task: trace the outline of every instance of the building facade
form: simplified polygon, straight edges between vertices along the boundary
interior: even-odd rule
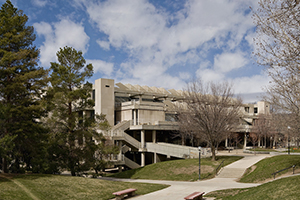
[[[107,134],[114,142],[120,148],[120,152],[116,160],[116,165],[124,166],[130,168],[136,168],[150,164],[174,158],[195,158],[199,156],[198,148],[189,146],[184,146],[180,145],[179,138],[174,136],[178,129],[178,125],[176,121],[176,111],[175,107],[176,103],[180,103],[184,98],[183,91],[171,89],[167,90],[162,88],[116,83],[111,79],[101,79],[96,80],[93,86],[93,92],[92,96],[95,101],[94,113],[101,114],[105,114],[108,121],[112,128]],[[243,135],[245,139],[244,145],[246,148],[247,142],[247,135],[250,131],[254,121],[260,113],[269,113],[269,105],[263,101],[256,104],[246,104],[241,110],[244,116],[239,126],[236,131]],[[209,148],[203,148],[201,152],[203,156],[209,155]],[[224,144],[227,145],[227,139]]]

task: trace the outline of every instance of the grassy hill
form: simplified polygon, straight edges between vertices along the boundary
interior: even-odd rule
[[[168,187],[167,185],[139,183],[135,183],[107,181],[96,179],[77,177],[54,175],[37,175],[39,174],[31,175],[8,175],[0,174],[0,200],[7,200],[47,200],[57,199],[70,200],[83,199],[87,200],[92,199],[106,200],[114,197],[113,192],[129,188],[137,188],[137,195],[140,195],[148,193]]]
[[[198,180],[199,172],[199,159],[186,159],[184,160],[177,160],[162,162],[145,166],[146,167],[126,171],[112,175],[112,177],[124,178],[141,179],[164,180],[189,181],[193,181]],[[211,158],[205,158],[201,159],[201,179],[207,179],[215,177],[215,170],[224,159],[224,166],[243,158],[244,157],[238,156],[218,156],[216,161],[211,161]]]
[[[268,183],[266,183],[257,187],[244,189],[237,189],[223,190],[212,192],[204,196],[207,197],[216,197],[216,199],[229,200],[260,200],[275,199],[294,200],[298,200],[300,196],[299,184],[300,180],[300,176],[294,176],[292,177],[279,179]]]
[[[280,170],[287,168],[293,165],[296,165],[295,173],[300,173],[300,156],[298,155],[278,155],[280,156],[275,156],[262,160],[256,164],[246,170],[246,172],[244,175],[240,180],[240,182],[251,183],[265,182],[271,179],[273,179],[274,176],[271,174]],[[284,171],[276,175],[276,177],[284,175],[288,175],[292,174],[292,169],[291,169]]]
[[[215,191],[210,193],[205,196],[208,197],[216,197],[217,199],[228,200],[234,200],[241,199],[245,200],[268,199],[283,199],[288,200],[299,199],[300,195],[299,184],[300,180],[300,176],[295,176],[284,178],[278,179],[273,181],[274,176],[271,174],[280,170],[291,166],[296,164],[295,173],[300,173],[300,155],[278,155],[280,156],[275,156],[262,160],[253,166],[247,169],[245,174],[240,180],[240,182],[255,183],[265,183],[257,187],[242,189],[234,189]],[[292,169],[289,169],[280,173],[276,175],[276,178],[284,176],[292,175]]]

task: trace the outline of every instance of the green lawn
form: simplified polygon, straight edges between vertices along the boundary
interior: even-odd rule
[[[247,169],[245,175],[240,179],[240,183],[241,182],[253,183],[262,182],[268,179],[272,179],[274,176],[271,174],[282,169],[289,167],[293,165],[296,165],[296,172],[298,172],[300,167],[300,156],[298,155],[278,155],[280,156],[275,156],[262,160],[253,166]],[[278,174],[277,177],[283,174],[292,174],[292,169],[289,169]]]
[[[294,200],[298,200],[300,196],[299,184],[300,180],[300,176],[293,176],[295,177],[284,178],[276,180],[272,182],[266,183],[257,187],[244,189],[235,189],[215,191],[207,194],[205,197],[218,197],[215,199],[230,200],[262,200],[275,199]]]
[[[113,177],[123,178],[142,179],[165,180],[188,181],[193,181],[198,180],[199,174],[199,159],[186,159],[184,160],[179,160],[167,161],[154,164],[148,165],[142,168],[131,170],[126,171],[119,173],[111,175]],[[227,165],[240,159],[244,157],[238,156],[218,156],[216,161],[211,161],[211,158],[205,158],[201,159],[201,179],[207,179],[215,177],[215,170],[224,159],[224,165]]]
[[[94,199],[105,200],[113,198],[115,196],[111,193],[121,190],[129,188],[137,188],[137,195],[141,195],[162,189],[168,187],[167,185],[152,184],[140,183],[132,183],[108,181],[97,179],[56,175],[9,175],[9,179],[0,177],[0,200],[30,200],[34,199],[27,194],[32,193],[37,199],[46,200],[59,199],[68,200],[86,199],[84,200]]]

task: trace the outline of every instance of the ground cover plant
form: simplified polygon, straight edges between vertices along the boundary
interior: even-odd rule
[[[250,149],[250,151],[254,151],[267,152],[278,152],[274,149],[268,149],[260,148],[256,148],[254,149]]]
[[[114,192],[129,188],[136,188],[137,190],[136,194],[141,195],[162,189],[168,187],[167,185],[154,184],[138,183],[119,182],[88,178],[56,175],[42,175],[38,174],[30,175],[6,175],[0,174],[0,200],[20,200],[57,199],[71,200],[82,199],[88,200],[93,199],[105,200],[114,198],[113,192]]]
[[[294,176],[292,177],[284,178],[280,179],[267,183],[261,185],[257,187],[252,188],[240,189],[234,189],[215,191],[207,194],[205,197],[216,197],[216,199],[229,200],[241,200],[239,199],[248,200],[273,199],[277,199],[294,200],[299,199],[300,193],[299,186],[300,176]]]
[[[260,182],[264,182],[273,179],[274,175],[271,174],[273,173],[283,169],[290,167],[296,164],[295,173],[300,173],[300,156],[298,155],[278,155],[280,156],[275,156],[262,160],[256,164],[246,170],[245,174],[243,176],[240,180],[240,182],[255,183]],[[286,170],[277,174],[276,177],[284,175],[291,175],[293,170],[292,168],[288,170]]]
[[[198,180],[199,174],[199,159],[186,159],[184,160],[175,160],[162,162],[145,166],[146,167],[126,171],[111,175],[112,177],[123,178],[141,179],[164,180],[189,181],[194,181]],[[224,159],[224,166],[236,161],[242,158],[241,156],[218,156],[215,162],[210,159],[212,158],[205,158],[201,159],[201,179],[207,179],[215,177],[215,170]]]

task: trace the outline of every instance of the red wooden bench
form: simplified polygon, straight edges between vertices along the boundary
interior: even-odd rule
[[[195,192],[185,197],[184,199],[189,200],[202,200],[202,196],[203,196],[205,192]]]
[[[128,189],[116,192],[115,192],[112,194],[116,196],[116,200],[120,200],[124,199],[125,195],[128,195],[126,196],[131,197],[135,195],[135,192],[137,189],[130,188]]]

